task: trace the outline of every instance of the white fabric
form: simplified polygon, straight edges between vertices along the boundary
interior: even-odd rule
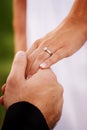
[[[63,85],[64,89],[64,102],[62,118],[61,119],[57,125],[55,129],[56,130],[87,130],[87,86],[87,45],[85,42],[85,45],[77,52],[72,56],[68,58],[62,60],[55,64],[52,68],[58,78],[58,81]],[[39,38],[43,37],[45,34],[55,28],[64,18],[68,13],[72,6],[74,0],[27,0],[27,39],[28,47],[36,40]]]

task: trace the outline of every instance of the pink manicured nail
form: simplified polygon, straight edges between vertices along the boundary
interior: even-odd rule
[[[43,63],[39,66],[42,68],[46,68],[46,63]]]

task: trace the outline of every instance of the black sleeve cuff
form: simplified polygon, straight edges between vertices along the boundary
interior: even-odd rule
[[[6,114],[3,125],[1,130],[18,130],[16,129],[21,130],[49,130],[48,126],[44,117],[38,108],[31,104],[27,102],[18,102],[20,103],[16,103],[9,107],[6,113]]]

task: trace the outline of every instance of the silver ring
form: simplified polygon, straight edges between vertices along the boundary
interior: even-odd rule
[[[45,46],[43,50],[49,54],[51,57],[53,53],[46,47]]]

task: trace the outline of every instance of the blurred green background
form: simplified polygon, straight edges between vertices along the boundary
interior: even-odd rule
[[[1,87],[5,82],[7,77],[10,70],[10,69],[12,62],[14,53],[13,40],[13,36],[12,21],[12,0],[0,0],[0,96],[1,94]],[[0,107],[0,126],[1,128],[1,124],[2,124],[5,112],[4,108],[1,105]]]

